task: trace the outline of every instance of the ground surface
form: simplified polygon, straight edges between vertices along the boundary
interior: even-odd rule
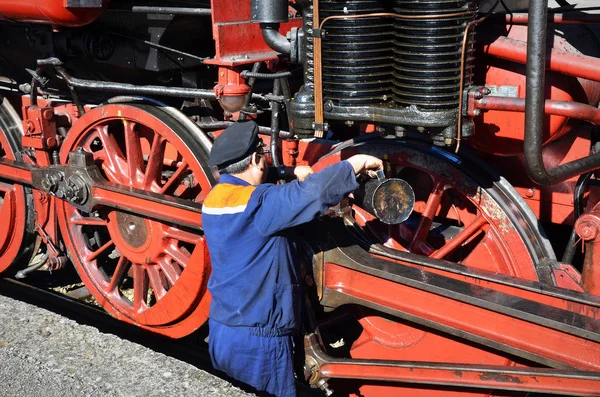
[[[79,324],[72,320],[38,307],[0,295],[0,396],[7,397],[38,396],[45,397],[96,396],[170,396],[248,396],[248,394],[225,381],[205,371],[187,363],[111,334],[106,334],[93,327]]]

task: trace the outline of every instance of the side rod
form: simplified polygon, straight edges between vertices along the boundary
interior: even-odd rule
[[[315,334],[305,336],[304,342],[306,357],[306,366],[311,372],[310,384],[318,385],[321,380],[333,378],[354,379],[458,387],[547,393],[580,396],[597,396],[600,389],[600,373],[594,372],[499,366],[489,366],[424,362],[373,360],[334,358],[324,352],[318,342]]]
[[[85,208],[87,212],[98,206],[105,206],[153,218],[175,223],[193,228],[201,228],[201,204],[187,200],[180,199],[176,197],[166,196],[109,182],[98,178],[92,180],[86,179],[87,183],[85,187],[88,192],[89,200],[77,206]],[[44,178],[38,177],[48,170],[89,170],[89,166],[85,167],[68,166],[52,167],[40,167],[13,161],[0,157],[0,179],[48,192],[47,186],[42,185]],[[60,199],[68,201],[65,197]]]

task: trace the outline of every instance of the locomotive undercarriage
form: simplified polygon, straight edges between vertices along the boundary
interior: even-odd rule
[[[545,58],[523,38],[550,17],[591,24],[576,32],[589,40],[596,15],[543,14],[539,8],[524,14],[503,14],[498,3],[458,1],[297,1],[296,5],[273,1],[251,1],[263,13],[252,15],[250,4],[214,1],[183,8],[176,4],[94,4],[100,18],[84,27],[50,27],[18,24],[16,20],[70,25],[61,13],[62,22],[16,19],[0,26],[11,39],[0,50],[6,93],[0,111],[0,272],[24,276],[38,268],[56,271],[72,265],[96,301],[115,317],[176,339],[192,333],[206,321],[210,299],[206,289],[211,264],[202,233],[201,202],[217,178],[206,162],[213,137],[238,117],[256,117],[275,154],[273,165],[310,165],[316,170],[360,152],[384,158],[386,176],[406,180],[415,192],[414,212],[405,223],[389,225],[381,221],[355,196],[299,232],[304,254],[303,268],[308,310],[304,332],[305,382],[335,395],[488,396],[522,395],[533,392],[567,395],[597,395],[600,388],[600,272],[595,253],[600,224],[595,206],[599,198],[593,175],[575,185],[577,176],[596,168],[595,136],[586,125],[578,129],[568,118],[593,122],[599,121],[598,45],[582,54],[568,46],[586,47],[568,39],[570,23],[555,40],[546,85],[539,81],[539,64],[526,74],[523,65],[527,54]],[[540,222],[574,224],[585,246],[579,272],[571,259],[558,261]],[[588,184],[587,206],[568,218],[559,209],[578,205],[552,200],[554,213],[544,212],[542,195],[568,191],[568,201]],[[524,141],[539,148],[525,153],[524,165],[513,157],[499,157],[484,164],[482,153],[509,155]],[[537,111],[520,91],[537,79],[527,92],[546,87],[550,100],[537,96]],[[526,168],[537,182],[559,182],[548,188],[519,182]],[[577,136],[570,148],[584,160],[553,168],[574,158],[561,136]],[[516,25],[505,31],[507,17],[530,23],[529,31]],[[548,129],[538,136],[532,130],[545,116]],[[555,157],[540,163],[542,142]],[[528,126],[506,112],[527,113]],[[505,133],[511,124],[524,135]],[[216,45],[196,40],[212,35]],[[571,76],[557,81],[558,72]],[[488,75],[477,74],[486,65]]]

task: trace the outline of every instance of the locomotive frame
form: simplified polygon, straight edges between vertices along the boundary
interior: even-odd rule
[[[189,4],[93,0],[40,1],[35,4],[0,1],[1,28],[7,40],[0,48],[5,94],[0,109],[0,273],[25,277],[33,271],[74,266],[89,292],[114,317],[177,339],[194,332],[207,320],[210,297],[206,287],[211,263],[202,232],[201,203],[218,176],[206,163],[212,140],[236,119],[254,118],[261,124],[260,133],[272,148],[274,166],[310,165],[317,170],[361,152],[384,158],[386,176],[406,179],[416,192],[414,215],[400,225],[384,225],[356,195],[300,231],[308,312],[304,331],[305,382],[326,392],[344,395],[511,395],[528,392],[593,396],[600,388],[600,197],[595,175],[600,164],[595,126],[600,119],[600,43],[593,28],[600,20],[595,8],[548,8],[548,0],[516,4],[527,12],[514,12],[504,1],[432,0],[270,0],[193,2]],[[555,231],[568,229],[567,235],[548,238],[541,223]],[[585,254],[575,252],[581,239]],[[555,247],[565,252],[558,261]]]

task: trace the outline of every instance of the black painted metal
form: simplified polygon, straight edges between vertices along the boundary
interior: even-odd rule
[[[143,6],[133,6],[131,11],[135,13],[148,13],[163,14],[182,15],[211,16],[211,8],[198,8],[176,7],[165,7]]]
[[[279,32],[280,23],[261,23],[260,25],[263,37],[267,45],[274,50],[283,54],[290,54],[291,50],[291,44],[289,40]]]
[[[395,36],[393,41],[394,63],[394,79],[393,98],[395,102],[401,105],[415,104],[426,109],[457,109],[460,89],[461,60],[463,36],[468,23],[472,20],[477,8],[474,2],[462,0],[443,0],[422,2],[410,0],[395,0],[393,12],[405,15],[435,15],[456,13],[470,10],[474,13],[462,16],[442,18],[433,20],[422,20],[394,19]],[[473,31],[468,38],[465,67],[464,86],[468,86],[472,83],[473,69]]]
[[[287,0],[251,0],[251,20],[254,22],[274,24],[288,21],[288,4]]]
[[[391,44],[393,37],[392,21],[388,18],[379,17],[329,20],[323,27],[325,34],[322,40],[322,65],[323,93],[325,100],[330,100],[339,105],[356,105],[379,104],[391,99],[392,76],[393,66]],[[320,2],[320,16],[322,20],[329,16],[360,15],[385,12],[384,2],[380,0],[359,0],[348,2]]]
[[[544,124],[545,86],[545,78],[548,0],[530,1],[528,28],[527,49],[526,84],[525,115],[524,157],[527,173],[532,180],[543,185],[550,185],[570,178],[577,175],[596,169],[600,167],[600,152],[559,166],[548,170],[543,162],[542,149]]]

